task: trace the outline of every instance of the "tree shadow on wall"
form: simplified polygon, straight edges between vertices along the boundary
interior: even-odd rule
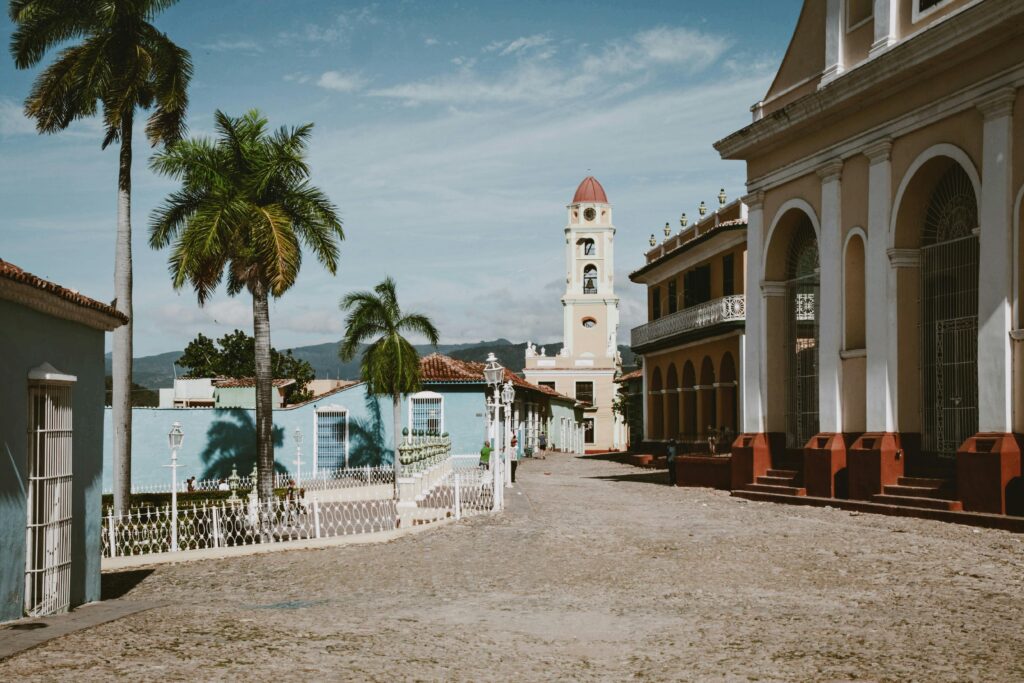
[[[231,473],[232,466],[236,467],[239,475],[246,476],[251,473],[256,463],[256,430],[254,418],[249,411],[242,409],[228,409],[215,411],[219,414],[226,414],[226,418],[219,419],[213,422],[208,429],[206,446],[199,456],[206,467],[202,479],[219,479],[228,477]],[[272,441],[275,449],[284,445],[284,427],[273,426]],[[275,462],[275,471],[283,473],[288,471],[281,463]]]
[[[383,466],[392,464],[392,451],[385,446],[385,438],[384,425],[381,414],[380,402],[374,396],[366,395],[365,401],[368,417],[364,419],[350,419],[349,424],[350,447],[349,452],[349,467]]]

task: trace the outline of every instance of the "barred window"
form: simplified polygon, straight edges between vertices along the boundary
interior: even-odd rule
[[[336,471],[348,466],[349,447],[348,410],[339,406],[327,406],[322,408],[318,407],[315,412],[315,424],[313,464],[315,473]]]
[[[444,404],[442,395],[433,392],[421,392],[410,397],[408,423],[409,428],[414,431],[424,431],[440,433],[444,431]]]
[[[589,403],[593,403],[594,391],[593,386],[593,382],[576,382],[575,395],[575,399]]]

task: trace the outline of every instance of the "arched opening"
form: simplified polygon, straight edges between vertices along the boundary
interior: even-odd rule
[[[583,294],[597,294],[597,270],[596,266],[592,264],[589,264],[584,267],[583,274]]]
[[[679,418],[680,412],[679,408],[678,375],[675,364],[673,363],[669,365],[666,377],[666,407],[665,411],[666,429],[665,437],[669,438],[678,438],[679,434]]]
[[[796,229],[790,242],[786,267],[786,289],[785,296],[788,328],[787,341],[787,448],[800,448],[819,431],[818,408],[818,341],[819,263],[817,239],[810,221],[804,221]]]
[[[652,439],[664,439],[663,389],[662,375],[660,368],[655,368],[652,374],[650,394],[648,403],[649,405],[651,418],[650,433]]]
[[[683,418],[682,431],[686,440],[696,440],[698,431],[697,426],[697,406],[696,375],[693,363],[687,360],[683,367],[681,385],[683,389],[682,396],[682,408]]]
[[[844,339],[843,349],[848,350],[865,349],[865,245],[862,235],[859,231],[850,235],[844,251],[843,289]]]
[[[715,373],[713,363],[709,357],[705,356],[701,364],[700,378],[698,396],[698,412],[699,422],[697,426],[701,437],[706,437],[709,431],[716,428],[717,422],[717,415],[714,384],[715,384]]]
[[[718,394],[719,392],[719,413],[718,426],[728,436],[735,435],[737,431],[737,377],[735,361],[731,352],[725,352],[720,364]]]
[[[920,378],[921,396],[922,454],[952,458],[963,442],[978,431],[978,382],[977,359],[979,247],[977,202],[973,185],[965,170],[959,164],[950,163],[932,186],[921,223],[919,316],[921,321],[920,331],[921,367]]]
[[[596,256],[596,245],[594,240],[590,238],[582,238],[577,241],[577,244],[580,256]]]

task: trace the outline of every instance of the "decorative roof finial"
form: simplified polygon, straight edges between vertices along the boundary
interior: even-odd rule
[[[702,200],[698,208],[699,213],[702,218],[706,215],[707,211],[707,207],[704,201]]]
[[[720,208],[726,204],[727,196],[723,187],[718,195],[718,197]]]

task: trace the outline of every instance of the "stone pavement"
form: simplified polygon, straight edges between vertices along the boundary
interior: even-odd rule
[[[1024,545],[1017,535],[936,522],[742,501],[712,490],[668,488],[662,472],[645,472],[599,459],[555,455],[523,463],[505,515],[475,518],[387,543],[288,552],[159,567],[126,592],[125,599],[167,604],[55,640],[0,663],[0,680],[96,680],[117,677],[175,680],[560,680],[901,681],[1024,680]]]

